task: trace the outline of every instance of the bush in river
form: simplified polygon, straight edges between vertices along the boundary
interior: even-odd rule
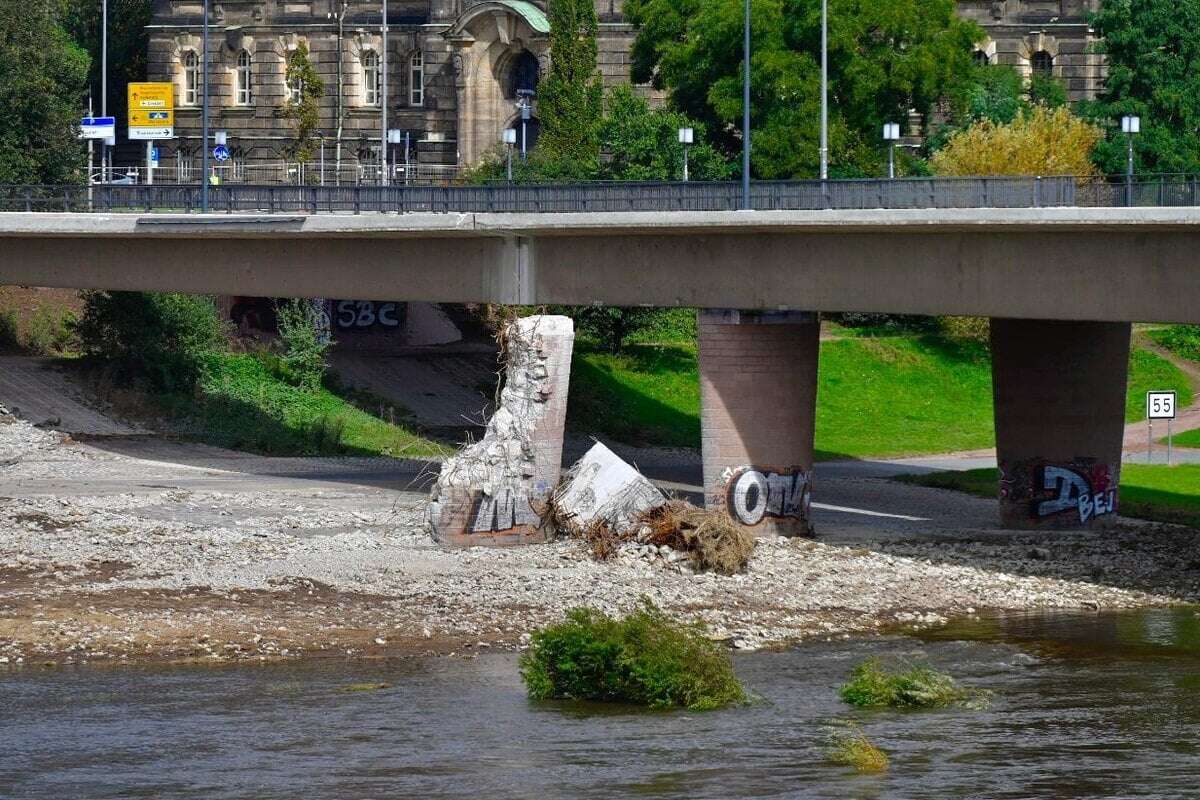
[[[747,701],[746,692],[734,673],[728,651],[705,636],[702,627],[674,622],[647,600],[640,608],[622,619],[614,619],[597,610],[582,608],[570,610],[565,621],[534,632],[530,648],[520,659],[520,671],[531,699],[570,699],[634,703],[656,709],[681,707],[693,710],[708,710]]]
[[[877,773],[887,771],[889,764],[889,759],[886,753],[875,745],[858,729],[853,728],[835,733],[831,738],[828,756],[832,762],[852,767],[860,773]]]
[[[977,707],[986,703],[986,692],[961,686],[951,676],[923,666],[909,666],[891,670],[878,658],[868,658],[854,668],[849,682],[839,689],[840,697],[849,704],[863,707],[934,708],[961,705]]]

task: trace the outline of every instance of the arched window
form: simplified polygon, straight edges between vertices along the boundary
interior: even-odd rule
[[[303,99],[304,84],[303,79],[298,76],[294,79],[289,79],[287,74],[291,66],[291,53],[284,63],[284,81],[286,90],[291,103],[295,104],[299,104]]]
[[[514,60],[508,76],[507,95],[510,99],[535,94],[539,78],[539,66],[537,58],[530,51],[526,50],[517,56]]]
[[[418,50],[412,54],[409,64],[409,104],[413,106],[422,106],[424,99],[424,65],[422,52]]]
[[[243,49],[238,53],[236,72],[236,96],[235,101],[237,105],[247,106],[253,104],[252,71],[252,58],[249,52]]]
[[[189,50],[184,53],[182,62],[183,68],[183,93],[182,104],[186,106],[193,106],[197,104],[198,88],[199,84],[198,77],[199,70],[198,57],[195,51]]]
[[[973,55],[976,66],[988,66],[990,63],[990,59],[987,53],[982,50],[975,50]]]
[[[381,94],[380,90],[381,84],[380,61],[379,54],[373,50],[365,51],[361,61],[363,71],[364,103],[369,106],[376,106],[380,104]]]
[[[1054,60],[1052,55],[1048,51],[1041,50],[1033,54],[1031,61],[1032,70],[1034,75],[1045,77],[1050,77],[1053,73]]]

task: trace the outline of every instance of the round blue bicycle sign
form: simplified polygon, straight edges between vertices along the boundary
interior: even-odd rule
[[[230,157],[230,151],[226,145],[216,145],[212,151],[212,155],[215,160],[219,162],[227,161]]]

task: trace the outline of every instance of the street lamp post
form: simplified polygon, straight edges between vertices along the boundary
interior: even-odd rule
[[[682,178],[684,182],[689,182],[689,173],[688,154],[689,146],[693,144],[694,140],[694,130],[690,127],[683,127],[678,129],[678,140],[683,146],[683,165]]]
[[[742,209],[747,210],[751,209],[750,188],[750,159],[751,137],[750,104],[751,37],[751,5],[750,0],[745,0],[744,5],[743,56],[743,115],[742,134],[743,138],[742,159]]]
[[[822,181],[828,180],[828,35],[828,0],[822,0],[821,13],[821,83],[820,142],[819,147],[820,169],[820,177]]]
[[[201,189],[201,211],[206,214],[209,210],[209,79],[209,6],[210,0],[204,0],[203,7],[202,60],[202,140],[201,144],[202,158],[202,168],[200,177]]]
[[[391,157],[394,145],[399,145],[403,143],[404,139],[404,132],[400,129],[389,129],[387,132],[387,144],[389,152],[389,158],[385,159],[388,181],[390,183],[394,169],[392,162],[394,162],[394,157]]]
[[[532,107],[528,94],[523,93],[520,100],[519,104],[521,123],[521,138],[520,145],[522,162],[526,162],[528,145],[527,138],[527,131],[528,123],[531,119]]]
[[[516,142],[516,130],[510,127],[503,130],[503,141],[506,146],[507,154],[507,161],[506,170],[507,180],[510,184],[513,178],[512,167],[512,159],[513,149]]]
[[[382,180],[386,183],[390,176],[387,175],[388,163],[388,142],[387,137],[389,133],[388,123],[388,15],[387,0],[382,0],[382,15],[381,46],[382,52],[381,67],[381,156]]]
[[[1133,135],[1140,133],[1140,117],[1133,115],[1127,115],[1122,118],[1122,130],[1125,134],[1127,139],[1126,198],[1126,206],[1133,206],[1133,197],[1132,193],[1133,183],[1134,162]]]
[[[888,164],[888,179],[895,179],[895,151],[896,143],[900,138],[900,127],[898,123],[885,123],[883,127],[883,138],[888,144],[889,153]]]

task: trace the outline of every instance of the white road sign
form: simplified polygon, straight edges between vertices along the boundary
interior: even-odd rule
[[[80,138],[87,139],[107,139],[115,136],[115,117],[82,117],[80,124]]]
[[[172,127],[129,127],[128,138],[131,140],[161,140],[174,138]]]
[[[1149,391],[1147,395],[1147,418],[1151,420],[1161,419],[1172,420],[1176,418],[1176,391]]]

